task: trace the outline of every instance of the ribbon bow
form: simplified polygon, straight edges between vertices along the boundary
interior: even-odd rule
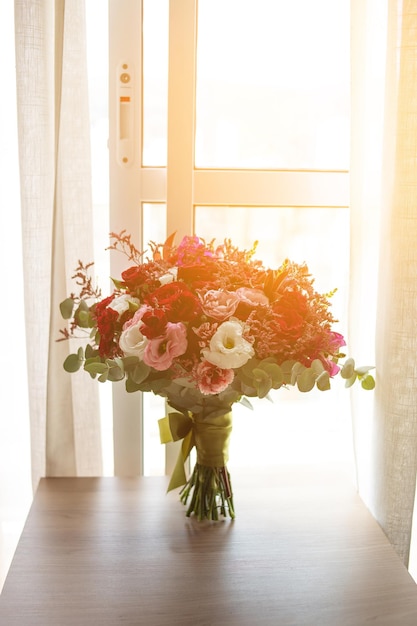
[[[186,484],[187,480],[184,465],[192,449],[195,445],[194,429],[193,428],[194,421],[189,413],[185,413],[173,412],[158,420],[161,444],[176,441],[183,439],[182,443],[175,467],[170,480],[167,491],[169,491]]]

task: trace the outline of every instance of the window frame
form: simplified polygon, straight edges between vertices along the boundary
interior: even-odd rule
[[[146,203],[167,203],[167,234],[177,231],[177,241],[184,235],[194,233],[194,208],[199,205],[217,205],[257,207],[316,207],[349,208],[349,174],[348,170],[236,169],[208,169],[196,168],[194,162],[196,105],[196,69],[198,0],[169,0],[168,134],[166,167],[145,167],[142,163],[142,100],[143,86],[141,73],[142,63],[143,0],[109,0],[109,133],[110,191],[110,230],[116,232],[124,230],[136,235],[135,239],[140,246],[147,244],[142,239],[143,228],[141,207]],[[126,394],[123,388],[113,385],[113,394],[115,475],[143,473],[143,406],[138,394]],[[132,108],[131,131],[134,135],[134,147],[131,158],[125,164],[120,160],[119,113],[120,69],[126,63],[132,78],[130,84]],[[119,275],[122,269],[120,256],[113,255],[110,262],[112,275]],[[166,471],[171,469],[175,454],[168,449]]]

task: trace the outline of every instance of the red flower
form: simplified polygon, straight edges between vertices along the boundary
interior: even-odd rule
[[[166,319],[171,322],[188,322],[196,318],[201,312],[201,306],[198,299],[183,283],[175,281],[162,286],[145,298],[145,302],[156,309],[163,309],[166,315]]]
[[[183,281],[189,285],[192,285],[196,287],[203,287],[207,288],[207,285],[215,285],[215,281],[218,268],[217,264],[211,259],[202,263],[179,266],[178,269],[178,279]]]
[[[114,293],[113,295],[96,304],[95,310],[95,314],[97,322],[97,328],[100,338],[99,345],[98,347],[100,356],[103,358],[113,357],[119,350],[118,345],[114,338],[119,315],[118,312],[108,306],[114,298]]]
[[[167,320],[165,313],[162,309],[156,309],[144,313],[141,319],[142,323],[141,330],[140,328],[142,334],[149,339],[154,339],[160,336],[165,334],[166,330]]]
[[[284,334],[289,334],[296,337],[301,336],[303,328],[304,321],[308,310],[308,306],[306,296],[301,293],[292,291],[284,294],[278,301],[274,303],[273,308],[274,313],[278,315],[281,329]]]
[[[161,272],[160,268],[153,262],[150,262],[139,265],[132,266],[121,273],[121,276],[126,286],[132,294],[137,293],[142,287],[147,292],[158,287],[160,284],[158,278],[158,276]]]

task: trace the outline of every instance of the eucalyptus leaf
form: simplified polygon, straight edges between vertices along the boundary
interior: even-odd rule
[[[307,392],[311,391],[314,387],[316,381],[316,377],[313,371],[309,368],[305,368],[302,372],[297,378],[297,383],[298,389],[302,392]]]
[[[135,367],[128,372],[128,378],[137,385],[141,384],[149,375],[150,369],[146,364],[141,361],[138,361]]]
[[[261,362],[258,368],[263,370],[267,373],[270,378],[272,382],[272,387],[278,389],[284,382],[284,376],[282,371],[279,365],[275,363],[271,362]]]
[[[292,367],[290,384],[294,386],[295,384],[296,386],[299,377],[306,369],[306,367],[302,364],[296,361]]]
[[[353,376],[355,369],[355,362],[353,358],[348,358],[343,365],[341,369],[340,374],[343,379],[349,379]]]
[[[260,399],[265,398],[268,394],[271,388],[271,381],[269,377],[266,377],[266,378],[256,381],[256,386],[257,394]]]
[[[124,372],[121,368],[116,365],[112,367],[109,367],[108,374],[108,380],[114,382],[118,381],[123,380],[125,376]]]
[[[62,302],[59,304],[61,314],[64,319],[70,319],[72,316],[74,306],[75,302],[72,298],[67,298]]]
[[[100,375],[109,370],[109,366],[105,363],[91,359],[91,360],[86,361],[83,368],[91,374]]]
[[[311,364],[311,368],[317,377],[318,376],[325,371],[323,363],[319,359],[315,359]]]
[[[85,357],[86,359],[90,359],[96,357],[98,357],[98,350],[93,348],[91,345],[92,344],[87,344],[85,348]]]
[[[131,378],[127,378],[126,380],[125,387],[127,392],[129,393],[133,393],[141,390],[141,386],[135,383]]]
[[[354,373],[350,378],[346,380],[345,385],[346,388],[348,388],[352,386],[355,382],[357,378],[357,376],[355,372]]]
[[[138,357],[134,356],[126,356],[128,357],[124,357],[121,359],[123,362],[124,368],[125,370],[132,369],[132,368],[140,363]]]
[[[361,381],[361,385],[363,389],[367,390],[371,390],[375,388],[375,381],[372,375],[368,374]]]
[[[83,360],[79,358],[78,354],[71,354],[66,357],[66,358],[63,365],[65,371],[69,372],[70,373],[74,373],[79,370],[83,362]]]
[[[316,380],[316,384],[317,388],[321,391],[325,391],[330,389],[331,388],[330,381],[330,377],[328,372],[327,371],[323,371],[317,378]]]

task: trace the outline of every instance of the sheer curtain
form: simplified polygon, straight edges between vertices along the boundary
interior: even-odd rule
[[[97,385],[91,380],[66,374],[61,366],[69,348],[68,342],[56,343],[60,330],[64,325],[59,312],[59,304],[75,287],[69,280],[79,259],[87,262],[93,260],[93,235],[87,81],[85,55],[85,9],[83,0],[15,0],[15,13],[17,99],[22,218],[23,260],[24,280],[33,486],[44,475],[99,475],[101,471],[101,447]]]
[[[417,0],[353,0],[352,5],[352,34],[353,64],[351,200],[352,206],[352,257],[351,338],[352,352],[356,354],[375,343],[377,378],[374,407],[369,406],[359,413],[357,402],[354,414],[359,489],[369,507],[405,564],[409,563],[417,468],[417,389],[416,380],[417,324]],[[373,318],[377,321],[375,337],[373,331]]]

